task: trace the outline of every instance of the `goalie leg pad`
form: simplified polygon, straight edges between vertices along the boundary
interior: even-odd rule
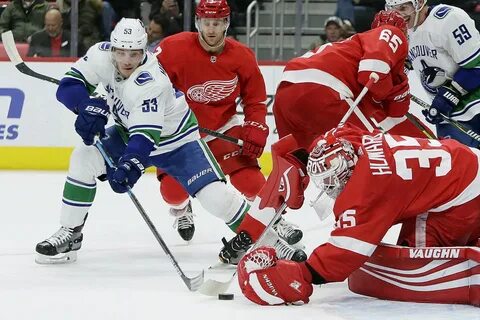
[[[480,306],[480,247],[405,247],[386,245],[379,245],[371,257],[362,267],[351,274],[348,279],[348,283],[350,290],[356,293],[382,299],[413,302],[445,303],[452,304],[468,304]]]

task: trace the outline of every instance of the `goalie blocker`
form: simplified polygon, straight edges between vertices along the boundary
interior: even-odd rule
[[[480,307],[480,247],[403,247],[391,245],[379,245],[371,257],[363,266],[352,273],[348,278],[348,283],[350,290],[358,294],[389,300],[413,302],[446,303],[451,304],[469,304]]]

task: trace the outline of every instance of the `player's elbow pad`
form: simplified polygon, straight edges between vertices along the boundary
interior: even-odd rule
[[[57,90],[56,95],[57,100],[66,106],[70,110],[75,113],[78,113],[78,105],[84,100],[89,99],[89,93],[87,89],[83,83],[79,80],[74,79],[70,78],[63,78],[60,82],[59,86]]]
[[[467,69],[465,68],[459,68],[453,77],[453,81],[457,83],[462,88],[454,87],[464,95],[480,87],[480,69],[476,68]]]
[[[150,152],[154,150],[154,143],[141,134],[135,134],[130,136],[126,149],[124,153],[127,154],[135,154],[140,156],[145,159],[149,157]]]

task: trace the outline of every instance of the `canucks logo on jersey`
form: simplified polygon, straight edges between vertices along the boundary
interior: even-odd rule
[[[436,94],[439,87],[445,84],[449,80],[444,69],[434,66],[428,66],[426,62],[422,60],[421,62],[423,67],[422,72],[421,70],[420,76],[421,82],[423,86],[428,92],[432,94]]]

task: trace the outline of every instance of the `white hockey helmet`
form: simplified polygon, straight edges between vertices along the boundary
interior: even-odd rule
[[[122,18],[116,25],[114,29],[111,33],[110,39],[111,45],[114,48],[132,50],[142,50],[146,51],[147,41],[147,35],[144,24],[138,19],[126,18]]]
[[[421,1],[417,0],[386,0],[386,9],[391,9],[395,6],[411,2],[414,7],[414,8],[418,9]],[[421,8],[427,1],[428,0],[424,0],[422,4],[421,3]]]
[[[405,15],[410,15],[415,12],[415,17],[413,23],[413,29],[415,30],[418,25],[419,15],[420,12],[424,7],[427,2],[427,0],[386,0],[385,9],[388,10],[394,10],[399,12],[400,14]],[[414,11],[407,13],[401,12],[400,10],[396,10],[395,7],[406,3],[410,3],[413,5]]]
[[[340,138],[336,138],[332,141],[320,140],[309,155],[307,166],[307,172],[314,184],[331,198],[335,200],[343,190],[351,175],[358,159],[358,157],[355,153],[353,145],[347,140]]]

